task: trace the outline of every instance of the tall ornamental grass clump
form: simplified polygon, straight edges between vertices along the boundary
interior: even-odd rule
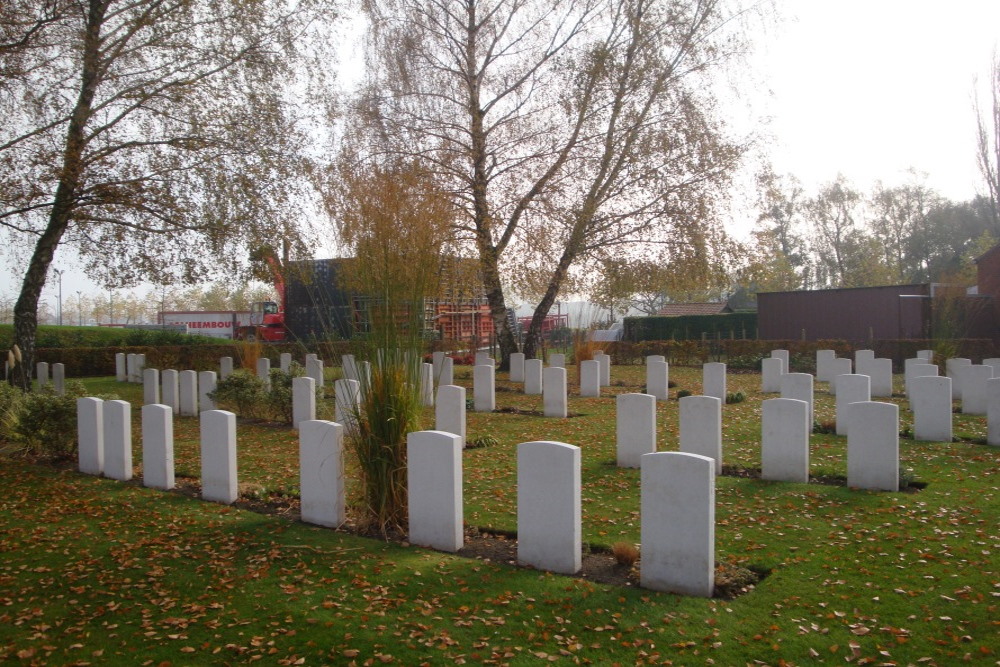
[[[407,476],[406,443],[408,433],[420,429],[421,404],[419,398],[419,372],[421,360],[417,350],[396,347],[389,349],[375,349],[372,356],[370,378],[362,373],[360,405],[350,425],[348,443],[357,461],[361,477],[361,504],[362,514],[370,525],[384,533],[390,529],[405,527],[407,516]]]
[[[338,231],[342,244],[353,252],[354,260],[345,263],[344,285],[359,297],[356,302],[358,357],[370,361],[370,375],[360,373],[360,403],[348,426],[347,449],[360,473],[360,522],[385,534],[391,530],[403,530],[407,524],[407,434],[421,429],[420,381],[427,299],[441,296],[444,252],[456,214],[433,175],[408,163],[367,164],[351,158],[342,165],[340,186],[332,191],[328,202],[339,223]]]

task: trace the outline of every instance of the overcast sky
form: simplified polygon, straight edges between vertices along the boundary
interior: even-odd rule
[[[776,172],[796,174],[809,193],[841,172],[864,192],[877,180],[896,185],[904,180],[909,167],[928,173],[927,183],[949,199],[968,200],[978,192],[974,148],[973,82],[977,75],[985,86],[992,54],[1000,38],[1000,0],[951,0],[945,3],[920,0],[776,0],[781,21],[758,40],[758,53],[753,62],[755,84],[752,102],[756,114],[770,118],[762,132],[773,139],[769,150]],[[60,249],[53,265],[67,270],[63,280],[63,298],[75,291],[98,292],[98,288],[74,269],[68,249]],[[0,284],[0,295],[13,297],[21,284],[14,267]],[[55,279],[43,294],[55,305]]]
[[[795,173],[811,191],[817,184],[834,180],[839,170],[864,191],[879,179],[889,183],[899,183],[909,166],[928,173],[928,184],[950,199],[968,200],[978,192],[974,148],[975,117],[972,109],[973,79],[986,86],[991,56],[1000,38],[1000,0],[953,0],[949,2],[920,0],[778,0],[785,19],[775,29],[775,38],[760,47],[759,70],[772,91],[766,101],[772,115],[770,129],[776,140],[770,151],[777,173]]]

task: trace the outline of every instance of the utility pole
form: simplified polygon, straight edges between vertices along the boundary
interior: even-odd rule
[[[62,278],[64,271],[53,267],[53,271],[56,275],[58,279],[59,288],[58,293],[58,312],[57,321],[59,326],[62,326]]]
[[[82,294],[80,290],[77,290],[76,293],[78,297],[78,326],[82,326]]]

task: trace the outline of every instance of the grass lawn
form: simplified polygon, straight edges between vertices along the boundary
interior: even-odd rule
[[[955,415],[956,443],[900,442],[901,462],[926,489],[898,493],[872,493],[823,484],[785,484],[733,477],[717,479],[716,560],[772,570],[753,592],[733,600],[705,600],[617,587],[366,539],[166,493],[12,459],[0,461],[0,658],[15,664],[230,664],[261,660],[262,664],[399,664],[585,662],[597,664],[894,664],[905,665],[1000,664],[1000,449],[976,443],[985,437],[985,418]],[[615,400],[609,395],[596,399],[570,398],[570,419],[558,420],[523,414],[468,414],[469,435],[492,434],[499,444],[465,451],[465,519],[471,525],[516,530],[515,446],[522,441],[546,439],[566,442],[583,448],[583,541],[602,546],[639,539],[638,472],[614,467]],[[240,480],[260,491],[297,491],[297,438],[289,428],[241,422],[238,434]],[[724,462],[738,467],[760,466],[760,403],[759,374],[729,375],[729,391],[744,391],[747,401],[724,407]],[[846,438],[813,435],[810,466],[812,475],[846,476]],[[178,475],[199,475],[197,419],[177,418],[175,454]],[[141,464],[138,417],[141,388],[97,378],[86,382],[94,393],[116,393],[133,403],[136,466]],[[658,405],[659,449],[677,449],[677,401]],[[497,406],[541,410],[541,397],[525,397],[504,381],[498,383]],[[642,390],[642,368],[614,368],[612,393]],[[700,369],[670,368],[678,387],[700,393]],[[833,421],[833,399],[817,384],[816,419]],[[456,380],[470,387],[469,368],[456,368]],[[901,409],[902,430],[911,418]]]

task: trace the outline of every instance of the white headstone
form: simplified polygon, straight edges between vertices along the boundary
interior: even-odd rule
[[[971,360],[966,358],[951,358],[946,360],[945,364],[946,370],[946,376],[952,379],[952,386],[953,400],[961,399],[961,388],[958,373],[960,368],[971,365]]]
[[[618,467],[639,468],[642,455],[656,452],[656,398],[650,394],[627,393],[616,396],[616,433],[617,463]]]
[[[421,404],[426,407],[434,406],[434,369],[432,364],[428,363],[421,363],[420,390]]]
[[[893,367],[892,360],[887,358],[878,358],[866,363],[863,370],[859,369],[859,374],[863,374],[868,375],[871,379],[871,394],[873,398],[887,398],[892,396],[893,390]]]
[[[270,387],[270,359],[264,357],[257,359],[256,370],[256,375],[264,382],[265,386],[269,391]]]
[[[323,360],[316,358],[307,361],[305,375],[313,379],[316,387],[321,388],[325,386],[324,377],[324,364]]]
[[[78,444],[79,471],[86,474],[101,475],[104,469],[104,453],[103,400],[92,397],[77,398]]]
[[[814,406],[813,375],[802,373],[787,373],[781,377],[781,397],[806,401],[809,405],[809,421],[810,425],[814,423]]]
[[[1000,446],[1000,378],[995,378],[987,381],[987,444],[991,446]]]
[[[836,378],[841,375],[852,374],[852,361],[848,358],[836,358],[830,362],[829,366],[830,378],[829,393],[836,396],[837,386]]]
[[[647,589],[711,598],[714,588],[715,558],[715,488],[714,461],[708,457],[675,452],[644,454],[641,467],[641,533],[642,555],[640,563],[640,585]]]
[[[51,368],[52,372],[52,379],[55,393],[60,396],[65,395],[65,365],[62,363],[54,363]]]
[[[565,368],[565,354],[559,353],[550,353],[549,356],[549,366],[556,368]]]
[[[647,357],[646,370],[646,393],[652,395],[659,401],[665,401],[669,399],[669,367],[667,361],[655,360],[650,361]]]
[[[160,375],[158,369],[148,368],[143,371],[143,405],[159,404],[161,402],[160,393]]]
[[[933,363],[934,354],[933,350],[918,350],[916,354],[917,357],[926,360],[927,363]]]
[[[318,355],[315,353],[307,353],[304,358],[304,362],[303,365],[304,367],[308,365],[310,361],[318,359]]]
[[[938,375],[938,367],[932,364],[916,363],[906,363],[904,373],[904,390],[908,398],[911,391],[911,386],[912,380],[918,377],[934,376]],[[921,359],[909,359],[905,362],[921,362]]]
[[[828,349],[816,350],[816,380],[822,382],[831,382],[831,370],[829,365],[836,357],[836,351]]]
[[[126,353],[115,353],[116,381],[121,382],[126,382],[128,378],[127,372]]]
[[[130,381],[134,383],[142,383],[142,374],[146,366],[146,354],[137,354],[136,357],[135,376]]]
[[[441,431],[420,431],[409,433],[407,437],[407,450],[409,541],[414,544],[454,553],[463,547],[463,543],[462,442],[458,435]]]
[[[281,353],[279,357],[279,367],[282,372],[287,373],[290,371],[292,357],[291,353]]]
[[[654,362],[667,362],[665,355],[646,355],[646,363],[647,365]]]
[[[510,365],[509,378],[511,382],[524,382],[525,355],[522,353],[516,352],[511,354],[509,364]]]
[[[316,420],[316,384],[314,379],[310,377],[294,377],[292,381],[292,427],[298,429],[303,422]]]
[[[334,528],[341,526],[346,520],[345,482],[342,459],[343,426],[334,422],[317,420],[306,420],[299,423],[300,457],[300,483],[301,517],[303,522]],[[307,381],[314,386],[313,378],[295,378]]]
[[[784,374],[790,372],[790,362],[789,351],[784,349],[771,350],[771,358],[780,359],[782,360],[782,373]]]
[[[784,374],[784,363],[781,358],[765,358],[761,360],[761,372],[762,378],[761,391],[764,393],[775,393],[780,392],[781,382],[781,378]]]
[[[343,379],[359,380],[359,373],[355,358],[353,354],[343,354],[342,359]]]
[[[811,431],[808,415],[808,405],[805,401],[783,398],[763,400],[761,407],[762,442],[761,447],[762,479],[798,483],[807,483],[809,475],[809,435]]]
[[[566,574],[573,574],[580,570],[582,563],[581,448],[560,442],[538,441],[518,444],[517,450],[517,557],[519,563],[540,569]]]
[[[334,381],[335,409],[335,422],[343,425],[349,435],[352,431],[360,404],[360,384],[358,380],[345,378]]]
[[[837,386],[836,401],[836,435],[846,436],[848,434],[849,416],[848,406],[853,403],[862,402],[867,402],[871,400],[870,385],[870,377],[866,375],[852,374],[844,374],[837,376],[835,382]]]
[[[543,369],[543,413],[545,417],[566,418],[568,414],[567,381],[565,368],[552,367]]]
[[[725,403],[727,391],[726,378],[726,363],[711,362],[703,364],[703,395],[714,397]]]
[[[993,368],[993,373],[994,377],[1000,377],[1000,358],[984,358],[982,365],[989,366]]]
[[[476,365],[473,370],[473,380],[474,410],[477,412],[491,412],[496,409],[495,392],[495,367],[492,365]]]
[[[718,398],[705,396],[684,396],[679,401],[679,448],[681,452],[706,456],[715,460],[715,474],[722,474],[722,443],[721,410],[722,403]]]
[[[543,390],[543,362],[539,359],[526,359],[524,366],[524,393],[527,395],[541,395]]]
[[[594,359],[598,361],[600,365],[600,382],[602,387],[606,387],[610,386],[611,370],[611,356],[602,352],[598,352],[594,354]]]
[[[580,362],[580,397],[600,397],[600,365],[598,361],[594,360],[588,360]]]
[[[219,380],[224,380],[230,376],[233,372],[233,357],[225,356],[220,358],[220,365]]]
[[[919,441],[932,441],[951,442],[953,435],[953,404],[951,396],[951,379],[943,376],[929,375],[928,376],[914,377],[910,382],[908,398],[913,415],[913,439]]]
[[[450,357],[446,357],[442,360],[441,371],[438,377],[438,385],[454,385],[454,376],[453,372],[454,364],[454,360]]]
[[[963,414],[980,415],[987,415],[987,398],[986,385],[987,381],[993,378],[993,370],[991,366],[971,365],[960,369],[959,376],[962,385],[961,392],[962,398],[961,409]]]
[[[848,486],[862,489],[899,491],[898,406],[892,403],[876,402],[860,402],[851,404],[849,411],[847,458]]]
[[[237,459],[236,452],[236,415],[230,412],[219,410],[201,412],[200,428],[202,499],[228,504],[235,502],[238,498]]]
[[[50,379],[49,376],[49,364],[46,362],[38,362],[36,365],[36,377],[39,389],[49,384]]]
[[[213,399],[209,395],[216,390],[218,380],[216,371],[203,371],[198,373],[199,401],[199,408],[202,410],[212,410],[216,409],[216,405]]]
[[[438,387],[435,408],[435,430],[451,433],[459,436],[464,448],[466,440],[466,391],[464,387],[453,385],[442,385]]]
[[[179,406],[181,416],[197,416],[198,412],[198,397],[197,374],[195,370],[184,370],[179,373]]]
[[[136,368],[136,354],[132,353],[128,353],[126,356],[126,382],[132,383],[136,382],[135,378]]]
[[[142,425],[143,483],[146,487],[168,490],[175,487],[174,462],[173,411],[169,406],[158,404],[149,404],[142,407],[141,414]]]
[[[484,352],[480,351],[475,353],[475,365],[491,365],[495,367],[495,362],[490,356],[488,352]]]
[[[873,350],[865,349],[860,350],[856,350],[854,355],[855,371],[860,367],[875,359],[875,353]]]
[[[133,472],[132,439],[131,434],[131,406],[128,402],[119,400],[109,400],[104,402],[103,409],[103,420],[105,445],[104,450],[104,473],[107,477],[121,481],[132,480]]]
[[[433,372],[436,384],[441,385],[440,379],[443,359],[445,358],[445,353],[442,351],[434,351],[432,354],[432,360]]]
[[[180,411],[179,396],[179,382],[178,373],[176,370],[169,369],[161,371],[161,403],[170,406],[176,416]]]
[[[371,380],[371,363],[366,360],[357,363],[357,370],[359,377],[359,382],[362,377],[365,383],[370,386]]]

